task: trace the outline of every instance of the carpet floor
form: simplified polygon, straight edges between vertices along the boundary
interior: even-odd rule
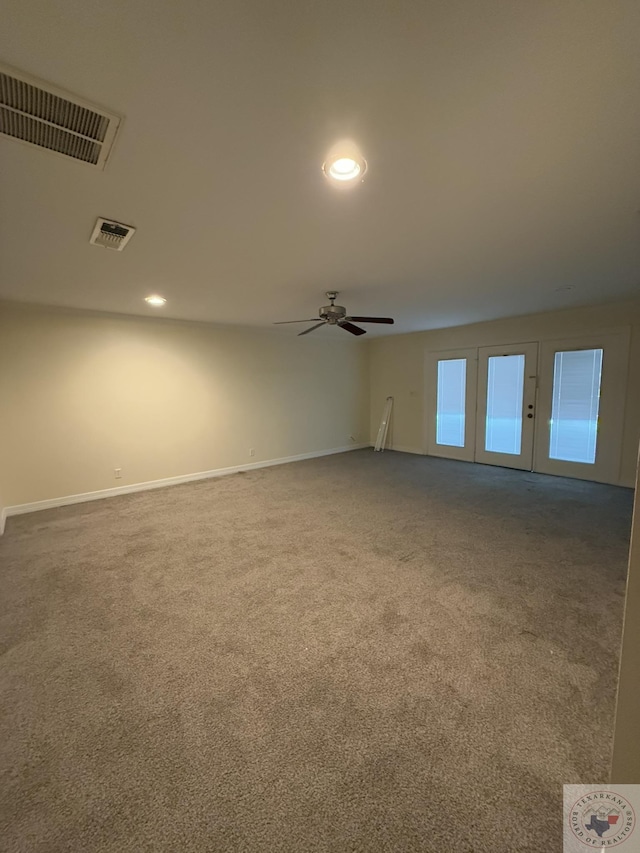
[[[366,851],[469,853],[561,850],[562,784],[607,781],[632,499],[631,490],[426,457],[363,450],[179,486],[10,518],[0,544],[1,582],[0,847],[6,853],[128,853],[133,851],[287,853]]]

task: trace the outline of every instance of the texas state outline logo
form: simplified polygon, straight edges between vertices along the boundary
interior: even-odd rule
[[[564,785],[564,853],[575,853],[589,849],[604,849],[621,848],[621,853],[640,853],[640,833],[635,833],[637,821],[636,812],[640,805],[640,785],[614,785],[608,786]]]

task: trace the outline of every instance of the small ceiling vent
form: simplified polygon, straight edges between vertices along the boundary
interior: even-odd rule
[[[89,242],[94,245],[121,252],[136,231],[134,227],[102,218],[98,218]]]
[[[0,134],[17,140],[85,163],[100,169],[104,168],[114,143],[121,122],[121,118],[39,80],[0,64]]]

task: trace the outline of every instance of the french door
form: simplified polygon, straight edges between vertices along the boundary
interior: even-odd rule
[[[532,470],[534,435],[534,421],[536,397],[536,381],[538,346],[536,342],[498,347],[483,347],[478,350],[478,388],[476,430],[475,461],[490,464],[527,470]]]
[[[619,333],[543,342],[541,346],[539,374],[539,416],[537,420],[534,470],[545,473],[611,483],[619,482],[627,381],[629,334]]]
[[[428,454],[466,461],[474,461],[475,439],[475,420],[477,385],[477,349],[452,350],[442,353],[433,353],[429,361],[429,387],[434,389],[435,416],[430,418],[428,436]]]
[[[629,345],[629,334],[627,330],[616,333],[561,340],[475,348],[429,353],[427,366],[428,412],[427,453],[444,457],[611,483],[619,482]]]
[[[531,470],[534,438],[533,418],[535,406],[537,343],[498,347],[472,348],[431,354],[428,383],[435,389],[435,417],[430,418],[428,441],[428,454],[437,456]]]

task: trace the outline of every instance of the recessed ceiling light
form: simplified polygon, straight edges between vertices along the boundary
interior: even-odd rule
[[[149,304],[153,306],[160,307],[166,304],[167,299],[159,295],[154,294],[149,296],[145,297],[145,301]]]
[[[357,146],[348,139],[335,144],[330,151],[322,168],[325,175],[331,180],[344,184],[357,181],[358,179],[362,180],[367,168],[367,164]]]
[[[361,172],[361,167],[357,161],[348,157],[344,157],[336,160],[329,165],[328,172],[329,176],[337,180],[344,181],[352,180],[358,177]]]

